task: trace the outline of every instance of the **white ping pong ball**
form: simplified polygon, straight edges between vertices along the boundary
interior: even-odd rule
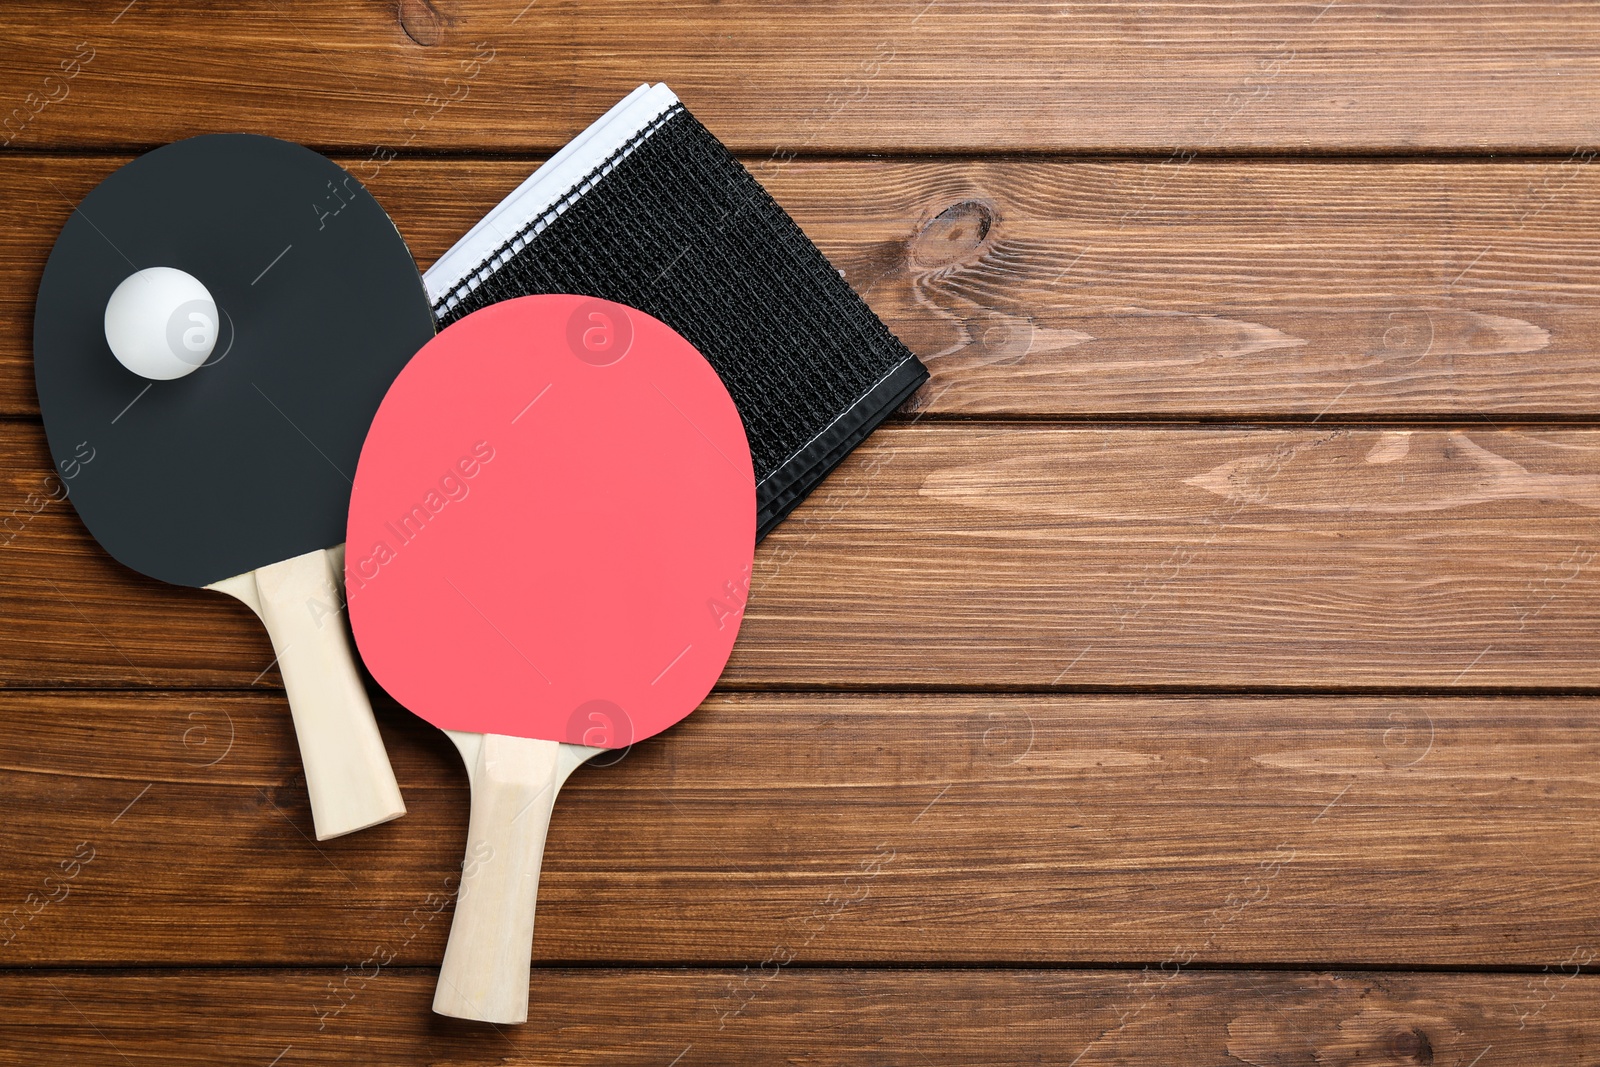
[[[137,375],[154,380],[172,380],[194,372],[210,356],[218,334],[217,305],[204,285],[190,274],[171,267],[153,267],[136,272],[122,281],[109,299],[104,316],[104,334],[113,354],[122,365]]]

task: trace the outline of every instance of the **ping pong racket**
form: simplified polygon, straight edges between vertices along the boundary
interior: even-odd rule
[[[535,900],[545,838],[556,794],[570,772],[588,757],[650,737],[684,718],[705,698],[725,665],[742,619],[754,546],[756,514],[751,456],[739,414],[718,375],[690,343],[654,317],[608,302],[569,294],[509,299],[463,318],[432,339],[401,372],[378,410],[362,450],[351,499],[346,574],[352,628],[368,669],[398,701],[449,734],[466,763],[473,792],[466,859],[433,1009],[441,1014],[508,1024],[527,1020]]]
[[[254,609],[271,636],[294,720],[318,839],[330,838],[397,817],[406,811],[353,659],[337,582],[350,486],[366,429],[395,374],[435,331],[414,259],[386,213],[358,182],[333,162],[301,146],[262,136],[227,134],[196,137],[151,151],[111,174],[75,208],[50,254],[39,289],[34,322],[35,377],[50,452],[60,466],[93,449],[71,482],[71,499],[90,534],[121,564],[165,582],[228,592]]]

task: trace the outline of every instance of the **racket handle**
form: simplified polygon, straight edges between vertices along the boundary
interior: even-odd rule
[[[562,777],[558,742],[483,734],[475,758],[468,766],[472,792],[467,847],[453,919],[432,1009],[442,1015],[495,1023],[521,1023],[527,1020],[535,907],[543,853],[554,802]]]
[[[315,551],[213,585],[253,608],[269,633],[284,683],[302,759],[317,840],[326,840],[398,818],[406,811],[365,690],[355,664],[338,578],[342,572],[342,547]]]

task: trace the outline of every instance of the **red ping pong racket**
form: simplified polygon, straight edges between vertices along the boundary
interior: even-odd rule
[[[442,1014],[501,1023],[526,1021],[535,899],[544,843],[556,791],[584,758],[654,735],[684,718],[706,697],[726,663],[739,627],[753,554],[756,510],[751,458],[739,414],[718,376],[692,345],[660,321],[617,304],[574,295],[517,298],[480,310],[444,330],[408,363],[381,404],[362,450],[350,507],[346,574],[351,624],[368,669],[402,704],[449,733],[466,762],[473,791],[467,857],[433,1010]]]
[[[259,135],[223,134],[191,138],[149,152],[113,173],[75,208],[51,253],[39,288],[34,323],[34,373],[51,454],[62,470],[74,469],[70,497],[89,532],[118,562],[164,582],[225,591],[250,605],[268,629],[294,718],[317,837],[323,840],[397,817],[406,811],[353,659],[336,581],[351,480],[367,427],[394,375],[433,333],[433,318],[411,255],[386,213],[358,182],[330,160],[299,145]]]

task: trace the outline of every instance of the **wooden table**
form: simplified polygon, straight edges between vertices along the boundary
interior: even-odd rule
[[[1600,1064],[1600,757],[1600,167],[1600,11],[1584,3],[909,3],[592,0],[265,0],[237,12],[204,0],[7,1],[0,13],[0,514],[0,700],[1,1062],[23,1064],[1224,1064]],[[400,822],[317,846],[266,635],[236,602],[149,582],[114,564],[89,540],[51,475],[30,375],[30,309],[44,259],[73,202],[134,153],[197,132],[249,129],[316,145],[366,179],[425,265],[554,149],[642,80],[665,80],[758,176],[934,373],[931,383],[760,547],[746,627],[721,688],[691,720],[609,768],[580,771],[561,798],[543,872],[530,1023],[493,1030],[429,1014],[467,813],[466,779],[446,739],[387,701],[378,715],[411,810]]]

